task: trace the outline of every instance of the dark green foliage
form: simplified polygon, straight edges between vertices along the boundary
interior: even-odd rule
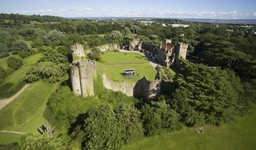
[[[75,44],[78,43],[83,44],[84,46],[84,41],[82,36],[76,33],[77,34],[72,34],[66,35],[61,39],[62,43],[65,47],[70,48],[70,46]]]
[[[168,104],[166,104],[165,100],[160,100],[156,102],[152,102],[152,105],[146,104],[143,105],[141,109],[142,115],[141,114],[141,119],[143,123],[144,132],[146,136],[152,136],[158,134],[159,134],[163,131],[173,131],[181,129],[182,124],[179,121],[179,114],[177,114],[173,109],[172,110]]]
[[[47,45],[50,45],[52,43],[53,44],[60,45],[61,44],[61,40],[64,36],[63,33],[60,32],[56,30],[51,30],[45,37],[45,41]]]
[[[25,80],[30,83],[37,81],[40,79],[46,79],[52,83],[55,83],[61,80],[66,73],[66,72],[68,68],[67,62],[67,58],[55,50],[49,50],[43,53],[44,57],[40,59],[39,63],[35,66],[32,67],[27,73],[26,79]]]
[[[143,104],[141,111],[142,113],[141,118],[143,119],[141,119],[143,123],[144,132],[146,136],[152,136],[158,134],[162,133],[161,132],[162,126],[161,127],[161,122],[162,122],[160,114],[154,112],[154,108],[149,105],[150,104],[145,104],[144,106]]]
[[[88,57],[89,59],[98,61],[102,59],[103,52],[100,52],[102,51],[98,48],[93,48],[91,52],[89,54],[88,52]]]
[[[7,59],[7,63],[8,67],[9,67],[15,70],[19,69],[23,64],[22,60],[18,58],[12,57],[12,56]]]
[[[117,30],[113,30],[111,33],[110,37],[111,35],[111,39],[112,38],[119,41],[123,40],[123,36],[121,32]]]
[[[243,83],[243,87],[245,94],[246,99],[248,99],[248,100],[253,102],[256,103],[256,91],[255,93],[256,85],[256,80],[254,79],[255,80],[251,80],[250,84],[249,82],[245,82]]]
[[[24,40],[17,40],[13,42],[12,41],[12,45],[11,52],[16,53],[20,52],[21,51],[29,52],[30,50],[29,46],[27,44]]]
[[[9,56],[9,52],[6,46],[4,45],[6,44],[0,43],[0,58],[3,58]]]
[[[22,136],[19,145],[19,149],[28,149],[35,150],[33,149],[42,150],[50,149],[59,150],[65,150],[67,145],[66,141],[61,137],[56,137],[50,138],[46,135],[35,134],[29,133],[29,134]]]
[[[12,43],[17,40],[23,40],[25,39],[21,36],[16,34],[15,35],[9,36],[9,37],[5,39],[5,44],[8,50],[11,51],[12,47]]]
[[[10,34],[7,32],[3,30],[0,30],[0,43],[4,43],[6,38],[10,37]]]
[[[87,112],[83,123],[79,126],[80,129],[73,133],[73,136],[82,143],[82,148],[90,150],[96,150],[100,149],[105,150],[115,150],[120,149],[122,143],[121,140],[121,133],[119,128],[118,127],[118,123],[116,117],[115,119],[115,114],[111,107],[108,105],[102,105],[101,107],[95,108],[92,109]]]
[[[12,143],[10,144],[4,145],[0,145],[0,150],[17,150],[18,146],[18,143]]]
[[[60,64],[55,64],[52,62],[39,62],[36,66],[32,67],[30,71],[27,73],[26,80],[27,82],[31,83],[35,81],[37,81],[41,78],[42,79],[46,79],[50,81],[51,83],[55,83],[61,80],[62,78],[66,73],[67,67],[66,65],[62,63]]]
[[[118,127],[121,132],[120,137],[121,135],[121,139],[125,145],[136,141],[140,139],[144,136],[142,124],[140,120],[140,112],[134,108],[130,107],[129,105],[123,104],[114,112],[116,112],[116,116],[118,124]]]
[[[19,91],[26,83],[27,82],[22,81],[20,82],[15,84],[11,83],[8,82],[0,85],[0,97],[2,98],[6,98],[10,97]]]
[[[67,130],[69,129],[72,123],[82,121],[78,118],[79,114],[84,114],[91,108],[97,107],[103,103],[108,103],[112,105],[113,107],[117,107],[121,104],[133,105],[133,104],[138,100],[132,97],[128,97],[122,93],[120,92],[114,92],[105,88],[102,84],[102,79],[98,76],[94,81],[95,96],[85,98],[77,96],[74,95],[68,86],[61,86],[55,91],[57,92],[52,93],[48,101],[47,107],[48,111],[47,109],[44,115],[50,123],[51,124],[57,127],[57,129],[62,130]]]
[[[38,48],[44,46],[44,42],[43,39],[38,38],[34,40],[31,44],[32,47],[34,48]]]
[[[1,65],[0,67],[0,83],[4,80],[7,75],[3,67]]]
[[[20,57],[23,59],[28,57],[29,55],[30,57],[31,52],[27,52],[21,51],[17,54],[19,54],[19,58]]]
[[[169,102],[172,108],[181,115],[181,121],[185,124],[191,126],[198,124],[202,124],[206,123],[218,125],[233,119],[237,115],[241,114],[241,108],[246,105],[246,103],[243,98],[243,89],[241,85],[240,80],[232,71],[226,70],[214,69],[207,67],[203,65],[187,65],[185,69],[186,74],[178,76],[175,80],[177,86],[176,90],[172,94],[173,98]]]
[[[71,54],[71,50],[68,48],[63,46],[60,46],[57,48],[57,52],[61,54],[66,57],[69,55],[67,54]]]
[[[39,62],[51,62],[55,64],[66,63],[68,63],[68,61],[66,57],[66,56],[63,55],[57,51],[53,49],[52,49],[45,51],[43,54],[43,58],[39,60],[41,61]]]

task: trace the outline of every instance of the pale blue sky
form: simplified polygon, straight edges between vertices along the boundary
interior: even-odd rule
[[[65,17],[154,17],[177,18],[200,18],[237,19],[252,18],[256,19],[256,0],[0,0],[0,13],[11,13],[28,14],[53,15]]]

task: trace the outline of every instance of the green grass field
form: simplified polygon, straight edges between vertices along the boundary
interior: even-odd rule
[[[256,122],[256,107],[254,107],[254,110],[249,116],[245,117],[238,118],[236,122],[224,124],[219,127],[215,126],[209,126],[211,125],[204,126],[204,134],[195,133],[196,128],[188,128],[178,131],[171,133],[167,133],[150,138],[146,138],[133,144],[127,146],[122,148],[122,150],[170,150],[168,149],[177,150],[256,150],[256,130],[255,126]]]
[[[111,52],[105,52],[103,56],[103,58],[102,62],[97,62],[97,66],[96,64],[98,74],[102,74],[105,73],[108,78],[114,81],[122,81],[135,82],[142,78],[144,76],[146,76],[149,80],[153,80],[154,79],[156,74],[155,70],[149,63],[149,62],[146,57],[139,54],[131,53]],[[136,74],[136,75],[131,78],[125,77],[121,74],[123,73],[125,69],[134,69]]]
[[[4,108],[0,111],[0,129],[3,130],[17,131],[21,132],[30,133],[38,133],[37,128],[44,124],[45,120],[43,116],[43,113],[46,107],[46,103],[51,93],[57,88],[58,84],[51,84],[44,81],[40,81],[30,85],[20,96],[10,103]],[[5,144],[19,141],[19,139],[21,135],[6,133],[0,133],[0,144]]]
[[[25,84],[24,80],[27,72],[31,67],[33,65],[37,63],[38,61],[42,56],[42,54],[40,53],[38,54],[32,55],[27,58],[23,60],[23,66],[9,75],[8,76],[8,77],[4,79],[4,83],[3,84],[7,83],[11,83],[14,85],[9,89],[5,89],[9,91],[10,92],[3,97],[8,97],[13,96],[9,94],[14,94],[20,90],[23,86]],[[1,61],[3,61],[6,59],[4,58],[5,59]]]

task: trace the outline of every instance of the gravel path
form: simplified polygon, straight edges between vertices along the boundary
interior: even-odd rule
[[[25,84],[27,85],[23,86],[23,88],[14,95],[12,97],[5,99],[0,100],[0,111],[9,103],[19,96],[29,85],[30,84]]]
[[[14,131],[0,130],[0,132],[5,133],[11,133],[16,134],[25,135],[27,133],[22,132]]]

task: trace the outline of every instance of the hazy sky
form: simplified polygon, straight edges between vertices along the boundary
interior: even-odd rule
[[[256,0],[0,0],[0,13],[11,13],[28,14],[53,15],[65,17],[155,17],[178,18],[216,18],[220,19],[222,18],[237,19],[252,18],[256,19]]]

